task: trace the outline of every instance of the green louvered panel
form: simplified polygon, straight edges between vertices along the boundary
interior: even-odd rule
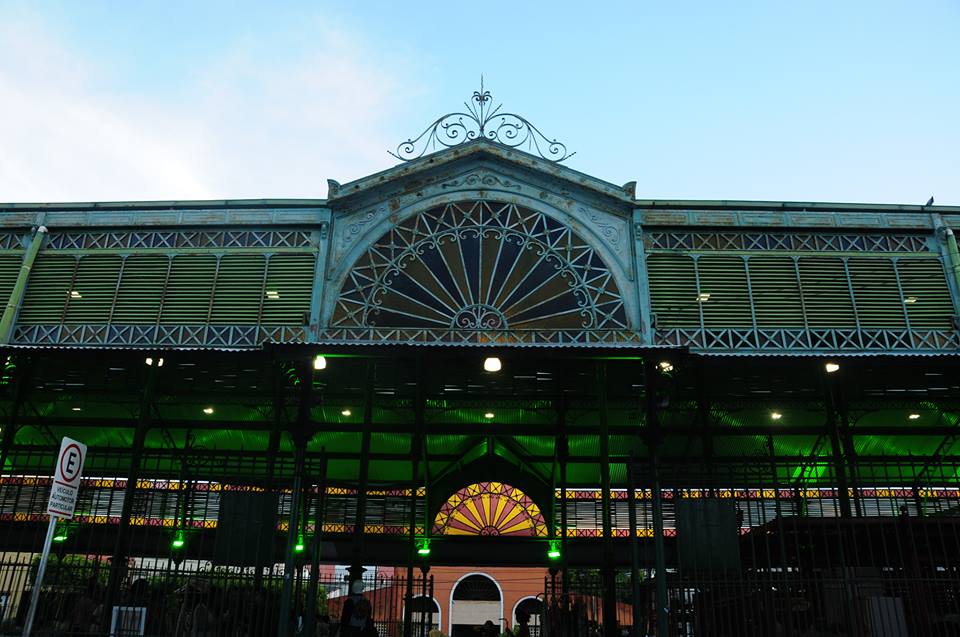
[[[213,288],[217,270],[217,258],[213,255],[179,255],[174,257],[166,290],[160,320],[162,324],[200,324],[208,322]]]
[[[18,319],[20,324],[59,324],[62,320],[77,264],[77,258],[72,256],[40,254],[34,263]]]
[[[912,329],[952,329],[954,310],[942,262],[938,259],[904,258],[899,260],[897,266],[899,273],[904,300],[916,299],[911,303],[904,303]]]
[[[697,296],[696,277],[693,258],[682,255],[656,254],[647,256],[647,265],[652,311],[656,316],[658,326],[666,328],[691,328],[701,326]]]
[[[798,262],[808,326],[812,328],[835,328],[856,327],[856,323],[843,260],[838,257],[801,257]]]
[[[803,308],[794,260],[790,257],[764,256],[750,257],[748,264],[757,324],[759,328],[795,328],[804,326]]]
[[[23,255],[20,253],[9,253],[7,254],[0,254],[0,303],[5,304],[9,298],[15,286],[22,262]]]
[[[271,257],[268,263],[261,324],[269,326],[284,325],[303,325],[310,310],[312,287],[315,268],[315,258],[313,254],[279,254]]]
[[[216,325],[255,325],[259,323],[261,305],[263,298],[264,271],[267,257],[257,254],[227,255],[221,257],[214,293],[214,299],[211,314],[210,323]]]
[[[117,255],[89,255],[80,259],[71,293],[67,298],[67,308],[64,322],[70,324],[101,324],[109,322],[122,265],[122,259]]]
[[[897,282],[897,277],[892,260],[885,258],[850,258],[847,263],[855,298],[857,315],[862,328],[902,328],[906,326],[906,322]]]
[[[753,326],[747,275],[743,258],[736,256],[701,256],[697,261],[701,294],[710,294],[709,299],[701,303],[705,328],[721,328],[732,327],[749,328]]]
[[[153,324],[157,321],[168,272],[170,259],[163,255],[133,255],[126,258],[114,310],[113,324]]]

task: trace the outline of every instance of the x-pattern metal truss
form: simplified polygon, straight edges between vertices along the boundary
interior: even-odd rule
[[[311,232],[296,230],[263,230],[169,231],[153,230],[149,231],[74,232],[51,232],[47,246],[49,250],[72,249],[135,249],[222,248],[311,248]]]
[[[931,252],[928,235],[910,234],[850,234],[795,232],[693,232],[671,231],[646,231],[644,237],[646,250],[746,251],[859,252],[873,253],[880,252],[912,253]]]

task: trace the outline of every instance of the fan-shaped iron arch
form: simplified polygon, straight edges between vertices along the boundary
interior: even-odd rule
[[[379,239],[354,263],[341,289],[331,321],[333,327],[427,328],[456,330],[621,329],[628,327],[624,304],[613,275],[596,251],[569,227],[547,215],[510,203],[479,200],[441,205],[399,223]]]

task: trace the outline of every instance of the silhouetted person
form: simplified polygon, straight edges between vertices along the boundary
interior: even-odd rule
[[[516,612],[516,620],[517,624],[515,636],[517,637],[530,637],[529,623],[530,619],[530,614],[523,610],[518,609]]]
[[[91,632],[97,632],[99,627],[100,604],[96,580],[90,580],[76,601],[69,621],[70,631],[83,634]]]
[[[341,625],[340,637],[378,637],[372,614],[371,604],[367,599],[361,598],[352,605],[352,613],[345,623]]]

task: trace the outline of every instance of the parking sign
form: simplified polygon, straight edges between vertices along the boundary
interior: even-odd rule
[[[56,464],[47,510],[48,514],[61,518],[72,519],[75,508],[87,447],[82,443],[65,437],[62,441]]]

